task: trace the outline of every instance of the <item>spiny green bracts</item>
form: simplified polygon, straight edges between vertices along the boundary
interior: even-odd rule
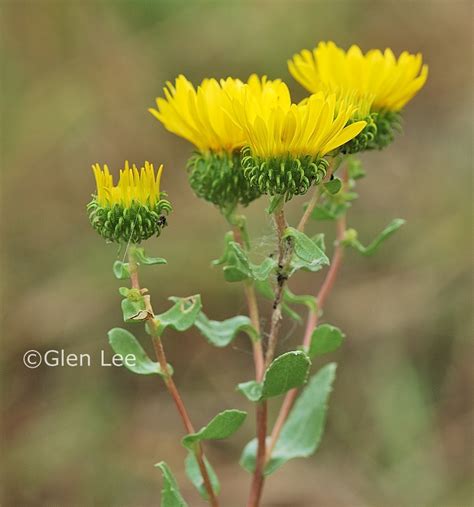
[[[242,150],[242,165],[244,174],[251,187],[256,189],[263,194],[274,195],[284,195],[286,201],[290,200],[294,195],[302,195],[306,193],[313,184],[319,184],[323,179],[326,174],[329,165],[326,159],[309,156],[294,157],[294,156],[263,158],[252,155],[250,148],[247,147]]]
[[[197,153],[192,156],[188,163],[189,178],[190,184],[197,196],[216,205],[223,210],[229,210],[234,208],[238,204],[246,206],[261,195],[261,192],[256,188],[251,187],[244,176],[241,164],[240,152],[218,154],[210,152],[206,154]]]
[[[345,154],[352,154],[370,149],[369,147],[375,141],[377,134],[377,125],[376,120],[379,113],[372,113],[361,119],[367,122],[367,124],[361,132],[357,136],[346,143],[340,148],[340,153]],[[349,124],[356,120],[350,120],[348,123]]]
[[[394,141],[396,134],[402,132],[402,118],[400,113],[391,111],[381,111],[376,113],[375,120],[377,131],[374,139],[368,144],[367,149],[370,150],[376,149],[380,150],[386,147]]]
[[[101,206],[98,202],[95,195],[93,199],[87,206],[87,209],[90,221],[94,229],[105,239],[112,242],[137,244],[149,238],[154,235],[159,236],[163,228],[167,225],[166,216],[171,212],[172,207],[169,201],[165,199],[160,199],[153,205],[147,205],[133,201],[130,206],[125,206],[117,203],[112,206]]]

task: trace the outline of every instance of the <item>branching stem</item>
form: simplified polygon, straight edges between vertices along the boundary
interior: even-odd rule
[[[170,370],[152,307],[149,296],[145,296],[145,301],[147,308],[147,315],[146,320],[149,327],[156,356],[161,368],[164,373],[164,382],[175,404],[184,426],[187,433],[195,433],[195,430],[178,389],[170,373]],[[212,507],[220,507],[214,492],[205,463],[203,450],[200,442],[196,446],[195,456],[201,473],[206,491],[208,495],[209,501]],[[141,291],[138,275],[137,265],[133,256],[133,248],[129,253],[129,268],[132,288]]]
[[[316,311],[309,311],[306,328],[303,340],[303,347],[308,348],[311,342],[311,336],[318,322],[318,316],[322,309],[329,294],[332,289],[342,262],[343,253],[344,247],[342,243],[346,229],[346,216],[345,214],[338,219],[336,226],[337,230],[336,243],[335,248],[329,269],[318,293],[316,297]],[[266,456],[268,461],[269,460],[282,430],[284,424],[289,414],[298,393],[298,389],[292,389],[286,395],[278,415],[271,434]],[[303,223],[303,230],[306,222],[302,219],[299,224]],[[347,184],[347,172],[344,179]]]

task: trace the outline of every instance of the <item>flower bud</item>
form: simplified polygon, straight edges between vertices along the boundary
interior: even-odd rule
[[[87,206],[87,210],[91,224],[96,231],[105,239],[112,242],[137,244],[153,235],[160,236],[163,227],[167,225],[166,217],[172,209],[170,202],[163,198],[166,194],[160,191],[160,182],[163,165],[159,168],[156,176],[152,165],[146,162],[139,172],[134,164],[131,169],[126,161],[124,169],[120,171],[120,177],[117,187],[113,183],[113,178],[105,164],[103,170],[97,163],[93,167],[98,192]]]

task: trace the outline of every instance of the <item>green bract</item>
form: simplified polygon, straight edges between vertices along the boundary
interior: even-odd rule
[[[150,206],[138,203],[134,201],[130,207],[126,207],[120,204],[116,204],[112,206],[101,206],[94,195],[93,200],[87,205],[87,209],[90,221],[93,227],[102,237],[108,241],[120,243],[129,243],[136,244],[149,238],[154,235],[159,236],[163,227],[166,225],[166,217],[172,209],[170,202],[166,199],[162,199],[157,202],[155,206]]]
[[[394,141],[396,134],[402,131],[401,125],[402,119],[400,113],[391,111],[380,111],[375,115],[376,133],[375,138],[370,142],[368,144],[366,149],[371,150],[376,149],[380,150],[386,147]]]
[[[189,182],[198,197],[202,198],[218,206],[222,209],[231,210],[238,204],[246,206],[261,195],[260,191],[255,187],[251,187],[248,181],[244,176],[241,166],[240,153],[228,154],[226,153],[218,154],[210,152],[205,154],[197,153],[191,157],[188,162]]]
[[[328,163],[324,158],[317,158],[310,156],[302,156],[298,158],[290,156],[284,157],[261,158],[252,154],[249,148],[242,149],[242,165],[244,173],[251,187],[256,189],[263,194],[274,195],[283,195],[286,201],[290,200],[294,195],[301,195],[306,193],[313,184],[319,184],[327,173]]]
[[[363,118],[348,121],[348,125],[361,119],[367,122],[367,124],[361,132],[354,138],[346,143],[339,149],[342,154],[350,154],[360,152],[365,150],[372,149],[378,133],[377,122],[378,113],[372,113]]]

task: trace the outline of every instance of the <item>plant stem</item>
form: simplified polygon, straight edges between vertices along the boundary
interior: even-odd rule
[[[282,205],[274,214],[275,225],[277,233],[278,253],[278,265],[277,284],[273,306],[270,331],[265,359],[265,369],[272,361],[276,348],[281,321],[281,305],[283,293],[287,278],[286,274],[289,262],[291,258],[291,252],[288,246],[284,244],[283,235],[287,225]],[[267,402],[263,401],[257,404],[257,451],[255,467],[250,494],[247,507],[258,507],[260,503],[264,482],[264,470],[267,456],[266,447],[267,421]]]
[[[164,382],[175,404],[184,426],[187,433],[195,433],[195,430],[178,389],[170,373],[169,367],[164,349],[149,296],[144,296],[147,309],[147,315],[146,320],[149,326],[151,336],[156,356],[161,368],[164,373]],[[205,456],[200,442],[196,446],[195,456],[203,479],[204,486],[208,495],[209,502],[212,507],[220,507],[214,492],[204,460]],[[129,268],[132,288],[142,291],[139,282],[137,265],[133,257],[133,249],[129,254]]]
[[[320,193],[320,188],[317,186],[315,186],[312,196],[298,225],[297,228],[298,231],[303,232],[306,224],[312,213],[319,199]]]
[[[291,252],[289,246],[284,244],[283,235],[287,225],[284,213],[283,206],[275,212],[274,217],[277,234],[278,250],[278,263],[277,286],[275,290],[275,296],[273,304],[273,310],[271,318],[271,324],[265,360],[265,366],[268,367],[272,361],[275,353],[282,316],[281,309],[283,294],[287,279],[287,271],[288,265],[291,259]]]
[[[250,317],[252,325],[256,330],[259,336],[261,336],[259,313],[255,290],[252,282],[246,283],[244,288]],[[257,340],[253,340],[252,343],[255,368],[257,381],[262,381],[264,370],[264,358],[261,337]]]
[[[267,401],[262,401],[257,404],[257,451],[255,469],[253,476],[251,488],[249,497],[247,507],[258,507],[260,504],[264,481],[264,470],[266,459],[266,443],[267,421]]]
[[[309,347],[312,333],[317,324],[318,314],[322,309],[327,298],[335,282],[342,260],[344,247],[342,243],[346,228],[346,217],[344,215],[337,220],[337,242],[331,263],[329,269],[316,298],[317,302],[316,311],[309,311],[308,318],[303,343],[303,347]]]
[[[263,401],[256,405],[257,451],[255,470],[253,476],[247,507],[258,507],[260,501],[263,485],[264,477],[263,472],[266,459],[266,450],[267,402]],[[260,323],[259,310],[254,287],[252,281],[245,282],[244,289],[250,318],[253,326],[261,338],[261,328]],[[260,382],[263,378],[265,362],[261,339],[257,341],[252,341],[254,362],[255,364],[256,380]],[[243,242],[241,228],[234,224],[234,236],[238,243],[248,251],[248,242]]]
[[[259,381],[263,378],[264,368],[264,358],[261,337],[261,331],[259,311],[254,287],[252,281],[246,281],[244,287],[244,291],[247,303],[250,318],[253,326],[261,339],[252,341],[253,353],[256,375],[256,380]],[[248,251],[248,241],[244,241],[242,236],[244,235],[242,229],[244,226],[233,224],[233,230],[235,239],[244,249]]]
[[[342,260],[344,247],[342,243],[346,228],[346,216],[344,215],[337,220],[337,241],[330,267],[328,271],[321,287],[316,297],[316,311],[309,311],[308,318],[302,346],[306,348],[310,346],[312,333],[317,325],[318,319],[318,314],[322,309],[327,298],[335,282]],[[272,452],[298,393],[298,389],[292,389],[286,395],[273,428],[267,453],[267,459],[270,459]]]

